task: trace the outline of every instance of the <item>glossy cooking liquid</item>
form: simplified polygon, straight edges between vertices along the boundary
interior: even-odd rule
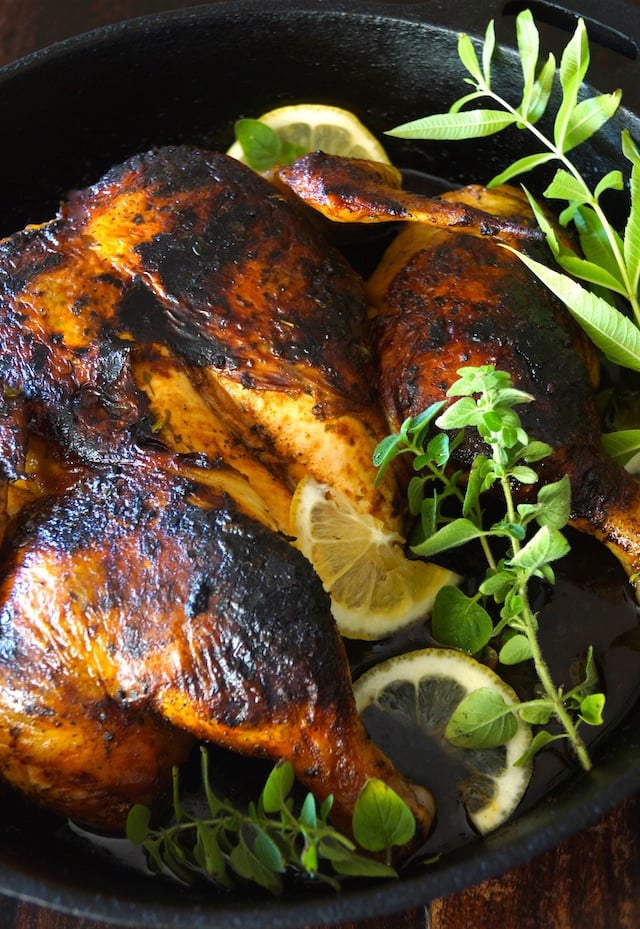
[[[597,541],[576,531],[566,530],[572,549],[562,561],[555,564],[556,582],[552,588],[542,584],[532,589],[534,610],[539,614],[541,648],[557,685],[572,686],[575,671],[591,645],[607,700],[603,727],[582,726],[581,731],[597,766],[598,745],[640,698],[640,612],[625,574],[615,558]],[[431,789],[437,802],[437,822],[425,850],[431,853],[442,852],[476,838],[475,832],[468,822],[456,787],[469,775],[455,756],[416,728],[401,725],[382,711],[371,708],[362,717],[373,739],[407,777]],[[532,807],[552,788],[579,770],[566,741],[554,742],[535,757],[532,780],[516,815]],[[429,622],[419,623],[386,641],[368,644],[352,642],[347,644],[354,678],[382,659],[417,648],[438,645],[431,636]],[[520,666],[496,668],[497,673],[514,688],[522,700],[533,697],[536,680],[529,661]],[[474,584],[473,576],[480,564],[473,557],[466,565],[458,559],[450,563],[468,574],[468,584]]]

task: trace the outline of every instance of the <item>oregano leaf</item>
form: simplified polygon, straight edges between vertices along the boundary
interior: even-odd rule
[[[355,804],[352,821],[354,837],[360,846],[368,851],[378,852],[396,845],[404,845],[414,837],[416,825],[414,817],[406,804],[388,784],[372,777],[364,785]]]
[[[501,694],[491,687],[481,687],[468,694],[455,709],[445,729],[445,738],[454,745],[464,748],[487,749],[506,744],[513,736],[517,730],[517,723],[512,710],[505,702]]]

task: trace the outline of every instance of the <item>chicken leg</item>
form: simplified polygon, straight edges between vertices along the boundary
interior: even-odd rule
[[[536,467],[546,483],[568,474],[572,492],[572,525],[595,536],[613,551],[633,579],[640,570],[640,486],[627,472],[604,453],[600,443],[600,426],[593,389],[598,370],[594,350],[562,305],[500,241],[549,261],[541,243],[502,232],[499,239],[441,230],[413,222],[401,230],[368,283],[380,375],[380,395],[392,430],[396,430],[404,418],[418,413],[446,394],[460,367],[490,364],[511,374],[515,385],[533,396],[534,402],[518,409],[529,436],[550,444],[554,454]],[[484,211],[534,225],[525,197],[515,189],[470,187],[443,196]],[[457,464],[468,467],[479,446],[469,439],[459,448]]]
[[[166,790],[172,765],[183,761],[194,739],[215,743],[245,754],[290,760],[299,778],[322,800],[333,793],[336,824],[349,833],[354,802],[368,777],[385,779],[409,804],[417,819],[417,844],[425,840],[434,811],[429,793],[406,782],[367,737],[355,708],[344,650],[330,614],[328,599],[309,564],[288,542],[237,510],[228,497],[169,472],[149,455],[129,467],[74,471],[75,480],[25,507],[4,556],[0,587],[2,622],[0,642],[0,767],[5,780],[56,812],[96,827],[120,829],[133,802],[156,803]]]

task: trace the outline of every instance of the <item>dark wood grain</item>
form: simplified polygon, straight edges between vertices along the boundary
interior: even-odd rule
[[[583,830],[562,845],[523,867],[422,908],[410,910],[393,917],[375,918],[345,924],[338,929],[495,929],[638,929],[640,925],[640,797],[635,796],[618,806],[593,826]],[[193,0],[52,0],[0,0],[0,65],[60,39],[113,22],[166,9],[199,5]],[[80,919],[0,896],[0,928],[5,929],[108,929],[105,923]]]

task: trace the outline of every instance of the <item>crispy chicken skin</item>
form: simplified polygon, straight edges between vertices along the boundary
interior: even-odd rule
[[[572,483],[572,524],[602,540],[615,553],[631,576],[640,570],[640,494],[636,480],[601,451],[599,421],[593,390],[598,366],[592,347],[565,309],[513,254],[501,247],[500,240],[548,262],[543,244],[503,233],[498,239],[436,229],[412,222],[400,231],[367,285],[379,362],[381,399],[392,429],[396,430],[405,417],[416,414],[443,397],[461,367],[491,364],[512,374],[515,385],[534,396],[534,402],[518,409],[529,436],[549,443],[555,451],[551,457],[536,466],[547,483],[567,473]],[[474,186],[445,195],[444,199],[467,203],[481,210],[534,225],[524,194],[512,188],[486,189]],[[478,447],[468,440],[459,448],[459,464],[468,466]]]
[[[209,741],[246,754],[291,761],[299,778],[321,799],[333,793],[335,821],[348,832],[356,797],[368,777],[383,778],[405,798],[417,817],[416,844],[425,840],[434,813],[430,793],[407,783],[368,738],[357,716],[345,653],[331,616],[329,600],[311,566],[286,538],[291,491],[304,472],[335,483],[367,510],[397,521],[394,482],[374,491],[371,452],[387,425],[372,393],[373,365],[366,339],[363,284],[336,252],[325,246],[297,209],[263,179],[227,157],[182,147],[137,156],[69,199],[56,219],[0,242],[0,464],[2,555],[0,571],[0,771],[7,782],[56,812],[96,827],[119,828],[133,802],[162,805],[173,765],[184,760],[195,740]]]
[[[56,437],[87,460],[113,459],[118,438],[95,423],[115,419],[124,451],[153,425],[155,439],[171,450],[221,459],[238,470],[269,505],[272,525],[287,532],[290,498],[296,484],[306,473],[343,490],[356,504],[398,528],[397,490],[391,480],[375,488],[371,453],[387,428],[372,390],[374,377],[366,332],[362,283],[338,252],[327,246],[299,210],[262,178],[227,156],[178,147],[141,155],[112,170],[94,186],[71,197],[56,220],[13,236],[0,245],[0,380],[30,401],[37,397],[41,412],[51,423]]]
[[[428,794],[407,784],[367,737],[354,707],[346,656],[332,620],[327,596],[307,562],[287,541],[239,512],[226,495],[174,476],[150,457],[126,470],[114,467],[77,473],[72,484],[26,508],[4,559],[0,589],[2,636],[0,643],[0,761],[4,778],[51,809],[97,827],[120,828],[132,802],[156,803],[168,784],[171,765],[183,761],[195,737],[251,755],[290,759],[300,779],[321,798],[334,793],[336,822],[348,831],[355,797],[368,777],[384,778],[404,796],[418,817],[418,836],[425,839],[432,813]]]

